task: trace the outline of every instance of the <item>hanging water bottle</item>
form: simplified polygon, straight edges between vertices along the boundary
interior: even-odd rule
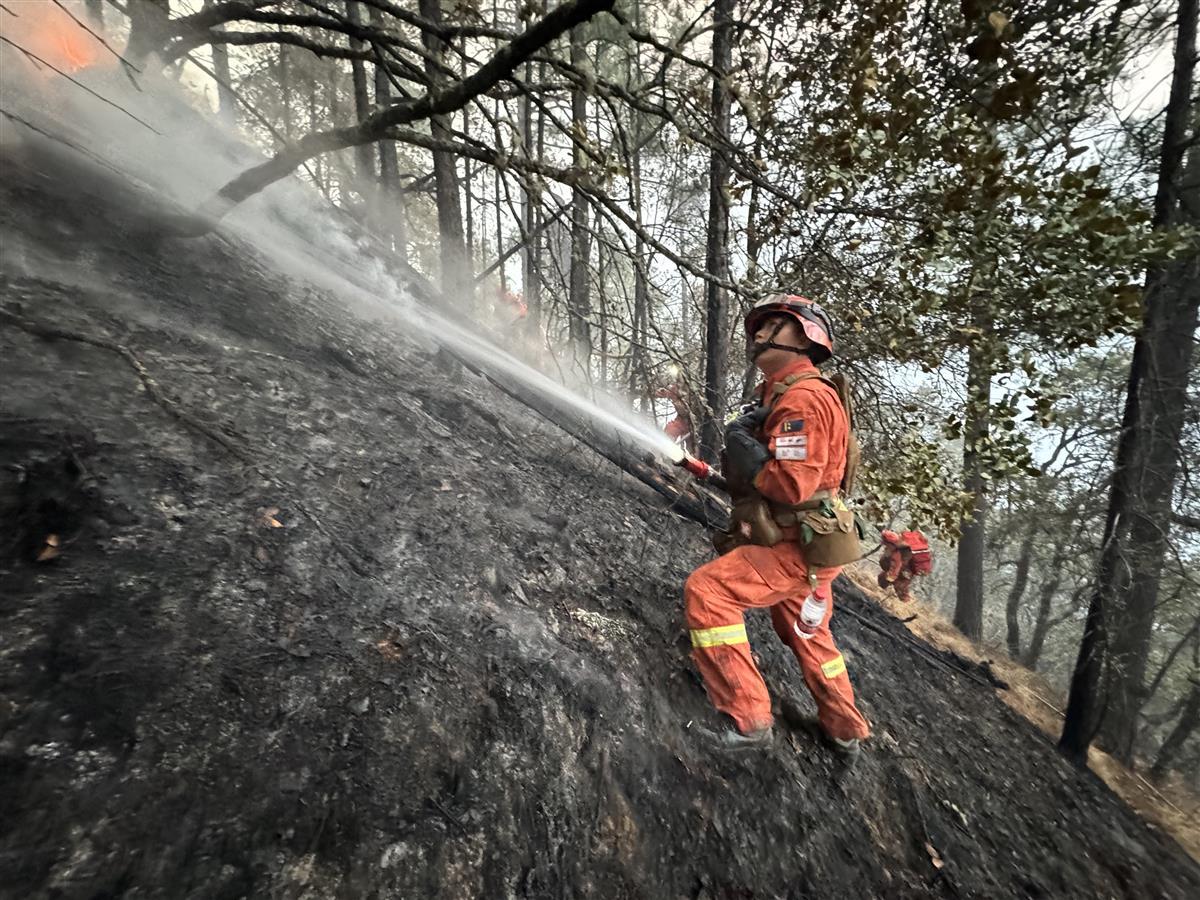
[[[804,600],[799,615],[796,619],[793,627],[795,632],[801,639],[808,640],[815,636],[824,621],[827,609],[827,600],[821,593],[819,589],[815,589]]]

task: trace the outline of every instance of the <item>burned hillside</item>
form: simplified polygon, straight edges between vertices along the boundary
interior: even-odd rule
[[[153,224],[169,211],[150,193],[32,136],[6,148],[0,215],[3,261],[0,330],[0,521],[4,521],[0,611],[0,891],[11,897],[819,897],[1186,897],[1200,895],[1200,868],[997,699],[987,672],[905,642],[903,626],[842,581],[833,626],[876,736],[849,767],[802,727],[782,728],[765,754],[723,759],[695,741],[695,729],[715,717],[690,663],[679,598],[684,575],[711,553],[704,532],[657,494],[469,370],[451,381],[432,344],[406,335],[402,320],[368,316],[332,291],[277,272],[270,259],[228,230],[191,242],[160,237]],[[750,615],[751,640],[773,692],[808,704],[793,660],[760,614]]]

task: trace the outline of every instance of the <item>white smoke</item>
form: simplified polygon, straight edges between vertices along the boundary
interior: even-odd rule
[[[240,172],[264,160],[263,153],[224,127],[200,97],[162,75],[145,72],[130,77],[111,53],[86,36],[79,39],[91,42],[96,63],[60,74],[29,60],[10,43],[0,44],[0,111],[0,143],[26,140],[38,130],[178,207],[180,215],[191,213]],[[590,400],[540,372],[481,336],[482,326],[452,320],[416,303],[412,294],[393,277],[368,238],[355,234],[315,189],[293,176],[275,183],[233,209],[217,227],[252,246],[281,273],[335,294],[349,313],[392,328],[399,337],[421,336],[427,342],[443,342],[489,373],[517,382],[570,407],[621,437],[673,459],[681,458],[679,449],[652,423],[639,417],[617,398]],[[51,51],[31,46],[38,22],[16,23],[0,11],[0,34],[47,59]],[[77,28],[60,20],[55,27]],[[180,252],[186,252],[186,241],[181,239]]]

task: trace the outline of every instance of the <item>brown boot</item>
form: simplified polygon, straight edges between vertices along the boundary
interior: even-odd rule
[[[770,726],[745,733],[740,732],[733,728],[717,731],[701,728],[699,730],[700,737],[711,749],[726,753],[736,753],[766,749],[771,745],[773,737],[773,730]]]

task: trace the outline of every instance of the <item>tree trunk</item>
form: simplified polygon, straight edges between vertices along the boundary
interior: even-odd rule
[[[465,204],[465,251],[473,269],[478,257],[476,249],[472,162],[470,158],[463,158],[463,197]],[[471,137],[471,123],[469,109],[463,108],[463,131],[464,139],[469,142]],[[466,78],[466,37],[460,40],[460,76]]]
[[[291,89],[289,49],[288,45],[280,44],[278,48],[277,63],[277,77],[280,94],[282,119],[281,130],[285,140],[290,142],[294,131],[290,102],[291,94]]]
[[[232,82],[227,44],[215,43],[212,47],[212,57],[214,70],[219,80],[217,85],[218,97],[218,118],[231,128],[236,127],[238,119],[237,104],[232,88]]]
[[[705,405],[698,449],[700,457],[711,464],[718,464],[723,442],[723,425],[726,408],[728,352],[728,295],[725,289],[712,281],[706,281],[706,349],[704,377]],[[723,282],[729,279],[728,223],[729,217],[729,165],[720,151],[714,147],[710,156],[709,201],[706,248],[706,268],[711,275]],[[725,81],[732,67],[733,0],[715,0],[712,59],[714,74],[711,95],[713,133],[717,142],[729,142],[731,98]]]
[[[1183,425],[1188,406],[1188,383],[1200,295],[1200,253],[1189,258],[1170,265],[1160,272],[1147,291],[1148,317],[1141,337],[1148,345],[1137,387],[1140,392],[1137,444],[1131,462],[1132,476],[1124,511],[1125,534],[1118,524],[1111,551],[1124,565],[1128,588],[1113,597],[1114,615],[1107,671],[1107,708],[1101,731],[1106,748],[1124,763],[1131,764],[1138,717],[1146,698],[1147,665],[1159,596],[1160,579],[1169,544],[1170,521]],[[1200,149],[1193,148],[1189,165],[1196,222],[1200,223]]]
[[[495,207],[496,251],[499,262],[498,270],[500,290],[504,291],[508,290],[506,266],[504,255],[504,243],[502,213],[502,177],[498,167],[494,171],[494,178],[493,182],[495,199]],[[499,105],[497,100],[496,117],[499,121]]]
[[[232,89],[232,81],[229,60],[228,45],[221,43],[212,43],[211,49],[213,68],[217,81],[218,103],[218,118],[229,127],[237,127],[237,102]],[[207,9],[213,6],[217,0],[204,0],[203,7]],[[223,31],[223,26],[216,26],[213,31]]]
[[[407,232],[402,206],[398,160],[395,142],[388,140],[378,142],[380,195],[382,199],[381,220],[385,238],[392,246],[402,261],[406,261]],[[385,68],[376,65],[374,71],[375,102],[378,106],[387,106],[391,100],[391,83]],[[380,28],[384,25],[382,14],[378,8],[371,7],[369,11],[371,25],[375,28]]]
[[[521,216],[524,245],[522,249],[522,288],[530,319],[534,314],[534,298],[537,292],[535,282],[539,276],[537,269],[537,245],[541,237],[537,233],[536,209],[538,201],[527,177],[522,182],[522,201]],[[523,153],[527,160],[532,158],[535,150],[531,100],[529,94],[524,94],[520,106],[520,119]],[[524,79],[527,84],[531,83],[533,75],[532,63],[525,63]]]
[[[495,167],[493,171],[494,177],[493,181],[495,200],[495,235],[496,253],[498,261],[499,287],[502,292],[507,292],[508,288],[502,219],[502,186],[502,176],[500,167]],[[501,122],[501,105],[499,97],[493,99],[493,117],[496,122]],[[492,0],[492,23],[493,28],[499,28],[498,10],[498,0]],[[496,141],[498,150],[500,146],[500,136],[496,135]],[[493,52],[497,49],[494,43]]]
[[[432,151],[440,240],[441,288],[451,304],[465,309],[472,306],[473,290],[473,272],[465,248],[455,155],[446,151]],[[430,117],[431,136],[436,140],[449,141],[453,139],[448,114],[440,114]],[[441,0],[418,0],[419,13],[439,28],[443,22]],[[422,39],[427,52],[441,60],[444,56],[447,46],[442,39],[428,32],[422,32]],[[425,70],[434,91],[440,90],[445,79],[432,60],[425,60]]]
[[[987,349],[978,342],[969,349],[966,415],[963,456],[964,490],[973,497],[972,513],[962,521],[957,563],[957,590],[953,624],[968,638],[977,641],[982,637],[983,613],[983,586],[984,554],[988,501],[983,470],[983,443],[988,437],[990,425],[991,358]]]
[[[542,306],[542,286],[544,281],[543,262],[547,248],[547,238],[542,234],[544,213],[541,205],[538,201],[535,207],[534,224],[537,237],[533,247],[533,269],[534,277],[526,300],[529,311],[528,322],[529,334],[539,337],[543,313]],[[546,151],[545,138],[545,117],[539,109],[537,120],[536,138],[537,144],[537,159],[544,159]],[[538,83],[545,83],[547,62],[543,59],[538,62]]]
[[[372,188],[377,178],[371,145],[361,144],[355,147],[356,173],[360,187],[359,192],[367,203],[377,194]],[[354,105],[356,116],[359,121],[363,120],[371,113],[371,101],[368,89],[368,81],[364,61],[355,58],[351,63]],[[360,4],[354,0],[346,0],[346,16],[348,21],[357,26],[361,26],[363,22]],[[367,46],[361,39],[350,37],[349,42],[352,50],[361,51]]]
[[[1019,610],[1027,587],[1029,572],[1032,560],[1035,537],[1035,530],[1031,527],[1022,542],[1018,556],[1013,582],[1006,603],[1006,643],[1009,656],[1015,660],[1020,659],[1021,653],[1019,618]]]
[[[1189,642],[1196,638],[1200,632],[1200,616],[1193,623],[1193,624],[1170,651],[1160,667],[1159,670],[1146,689],[1146,697],[1147,703],[1154,697],[1158,689],[1180,653]],[[1200,642],[1194,649],[1200,663]]]
[[[1184,745],[1200,725],[1200,679],[1194,679],[1191,683],[1191,689],[1175,727],[1168,736],[1159,751],[1151,770],[1151,776],[1157,779],[1162,778],[1175,761]]]
[[[1144,325],[1135,342],[1122,426],[1094,590],[1072,682],[1060,750],[1079,765],[1086,761],[1087,748],[1101,726],[1108,747],[1121,760],[1129,763],[1143,694],[1147,655],[1169,527],[1195,329],[1200,298],[1200,254],[1194,253],[1150,271],[1147,276]],[[1190,102],[1194,74],[1198,0],[1180,0],[1173,81],[1166,114],[1154,218],[1156,230],[1200,221],[1200,148],[1192,145],[1186,172],[1182,156],[1189,132],[1196,124]]]
[[[649,261],[646,256],[644,240],[639,230],[634,239],[633,275],[634,279],[634,302],[629,365],[627,375],[629,396],[640,399],[644,412],[653,410],[653,403],[648,345],[649,319],[649,292],[646,276]],[[640,225],[642,218],[642,121],[639,109],[631,109],[629,130],[632,140],[632,150],[630,162],[630,183],[634,213]],[[632,54],[626,56],[625,80],[627,85],[633,86],[633,72],[641,70],[640,43],[635,43]],[[634,25],[640,30],[642,26],[641,0],[633,0]]]
[[[572,189],[571,240],[568,307],[569,323],[569,337],[576,364],[586,375],[592,349],[590,322],[591,308],[587,269],[590,252],[588,228],[589,207],[586,193],[578,185]],[[587,139],[587,94],[581,86],[573,85],[571,95],[572,103],[573,164],[578,170],[586,166],[588,158],[578,143]],[[587,61],[582,28],[572,29],[570,37],[570,62],[577,69],[585,69]]]
[[[601,390],[606,390],[609,376],[609,351],[610,331],[608,325],[608,312],[606,283],[605,252],[603,244],[598,239],[597,248],[597,264],[598,322],[600,330],[599,357],[599,381]],[[602,237],[601,220],[598,212],[595,218],[596,234]]]
[[[312,131],[317,129],[320,116],[318,109],[317,94],[319,81],[315,78],[307,78],[305,86],[307,97],[307,111],[308,115],[307,124],[308,130]],[[324,196],[329,196],[323,172],[322,158],[318,157],[310,168],[311,173],[318,188]]]
[[[646,277],[646,271],[649,264],[641,232],[635,235],[634,256],[634,296],[633,339],[629,388],[631,396],[643,398],[644,409],[649,410],[653,407],[651,376],[648,352],[649,316],[649,288]],[[633,198],[639,217],[641,209],[641,149],[635,149],[631,167]]]
[[[124,54],[135,66],[144,67],[149,56],[162,50],[169,31],[169,23],[170,9],[169,0],[128,0],[127,6],[130,31],[129,38]]]
[[[758,222],[761,204],[761,194],[758,182],[753,182],[750,189],[750,197],[747,212],[746,241],[747,264],[746,281],[755,286],[758,280],[760,269],[760,259],[763,242],[762,235]],[[742,373],[741,402],[746,403],[752,400],[758,377],[757,368],[750,362],[745,364]],[[753,159],[760,159],[762,155],[761,137],[754,142]]]
[[[1056,552],[1051,568],[1052,573],[1047,581],[1041,586],[1037,613],[1033,629],[1027,646],[1020,662],[1028,668],[1036,670],[1037,664],[1043,651],[1045,641],[1051,626],[1050,614],[1054,597],[1062,580],[1061,567],[1065,559],[1065,541]]]

